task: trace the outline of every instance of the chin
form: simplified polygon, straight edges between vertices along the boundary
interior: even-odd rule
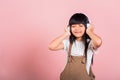
[[[81,35],[77,36],[79,35],[75,35],[76,38],[81,38],[83,36]]]

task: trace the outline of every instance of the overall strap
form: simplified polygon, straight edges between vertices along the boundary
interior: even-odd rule
[[[70,43],[69,47],[68,56],[68,63],[71,63],[72,62],[72,58],[71,53],[72,44]]]
[[[71,55],[71,52],[72,44],[71,42],[69,46],[68,57],[72,56]]]

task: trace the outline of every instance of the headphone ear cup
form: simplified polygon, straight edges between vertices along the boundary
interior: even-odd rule
[[[70,27],[66,28],[69,30],[67,31],[70,31]]]
[[[87,28],[90,27],[90,23],[87,23]]]

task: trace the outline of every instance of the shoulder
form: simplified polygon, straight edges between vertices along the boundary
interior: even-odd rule
[[[65,44],[69,44],[69,42],[70,44],[69,39],[64,39],[63,42]]]
[[[93,45],[93,41],[91,39],[88,46],[88,49],[92,51],[94,53],[95,53],[99,50],[98,49],[94,49]]]
[[[64,50],[68,50],[70,42],[69,39],[64,39],[63,42],[64,46]]]

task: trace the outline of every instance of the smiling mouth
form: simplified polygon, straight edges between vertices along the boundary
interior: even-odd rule
[[[78,33],[82,33],[80,32],[74,32],[78,34]]]

